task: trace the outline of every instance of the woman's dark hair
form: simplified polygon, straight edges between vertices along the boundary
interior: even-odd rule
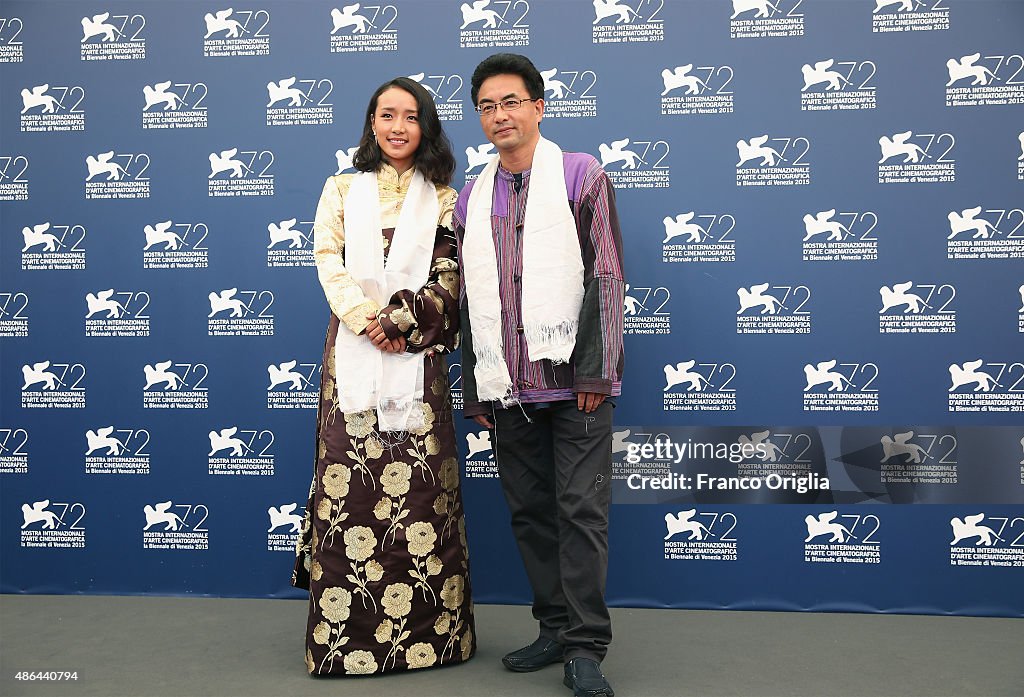
[[[414,155],[413,165],[426,179],[437,185],[447,186],[451,181],[455,167],[455,161],[450,142],[441,125],[433,99],[423,86],[411,78],[397,77],[381,85],[373,94],[367,107],[362,136],[356,153],[353,159],[353,166],[361,172],[377,171],[385,160],[373,134],[373,118],[380,95],[390,88],[399,88],[411,94],[417,102],[417,113],[421,134],[421,141]]]
[[[471,79],[471,100],[476,105],[480,87],[485,80],[496,75],[505,74],[519,75],[523,80],[531,99],[541,99],[544,95],[544,84],[542,76],[532,62],[525,56],[519,54],[505,53],[499,53],[490,56],[482,61],[476,68]]]

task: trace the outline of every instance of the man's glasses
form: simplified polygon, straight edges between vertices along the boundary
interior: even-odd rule
[[[513,111],[519,109],[524,102],[528,102],[537,101],[538,99],[529,98],[523,99],[513,98],[509,98],[496,102],[490,102],[483,104],[479,104],[475,106],[475,110],[482,116],[493,116],[499,106],[506,112]]]

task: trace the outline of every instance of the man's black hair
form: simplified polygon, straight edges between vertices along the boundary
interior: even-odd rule
[[[505,53],[499,53],[490,56],[482,61],[476,68],[471,79],[471,100],[476,105],[480,87],[485,80],[496,75],[506,74],[517,75],[523,79],[529,95],[530,99],[541,99],[544,95],[544,83],[539,71],[527,57],[519,54]]]

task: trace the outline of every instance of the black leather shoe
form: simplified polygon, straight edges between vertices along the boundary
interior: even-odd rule
[[[507,669],[516,672],[531,672],[536,671],[546,666],[563,660],[563,647],[558,643],[544,637],[540,637],[530,645],[512,652],[503,657],[502,662]]]
[[[574,697],[614,697],[614,692],[601,671],[600,664],[592,659],[577,657],[565,664],[565,671],[564,684],[574,691]]]

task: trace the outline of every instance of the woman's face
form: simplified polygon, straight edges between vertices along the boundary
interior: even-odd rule
[[[412,167],[413,159],[421,140],[421,130],[418,118],[418,105],[412,94],[398,87],[391,87],[379,95],[372,123],[379,146],[385,159],[397,170],[401,173]]]

